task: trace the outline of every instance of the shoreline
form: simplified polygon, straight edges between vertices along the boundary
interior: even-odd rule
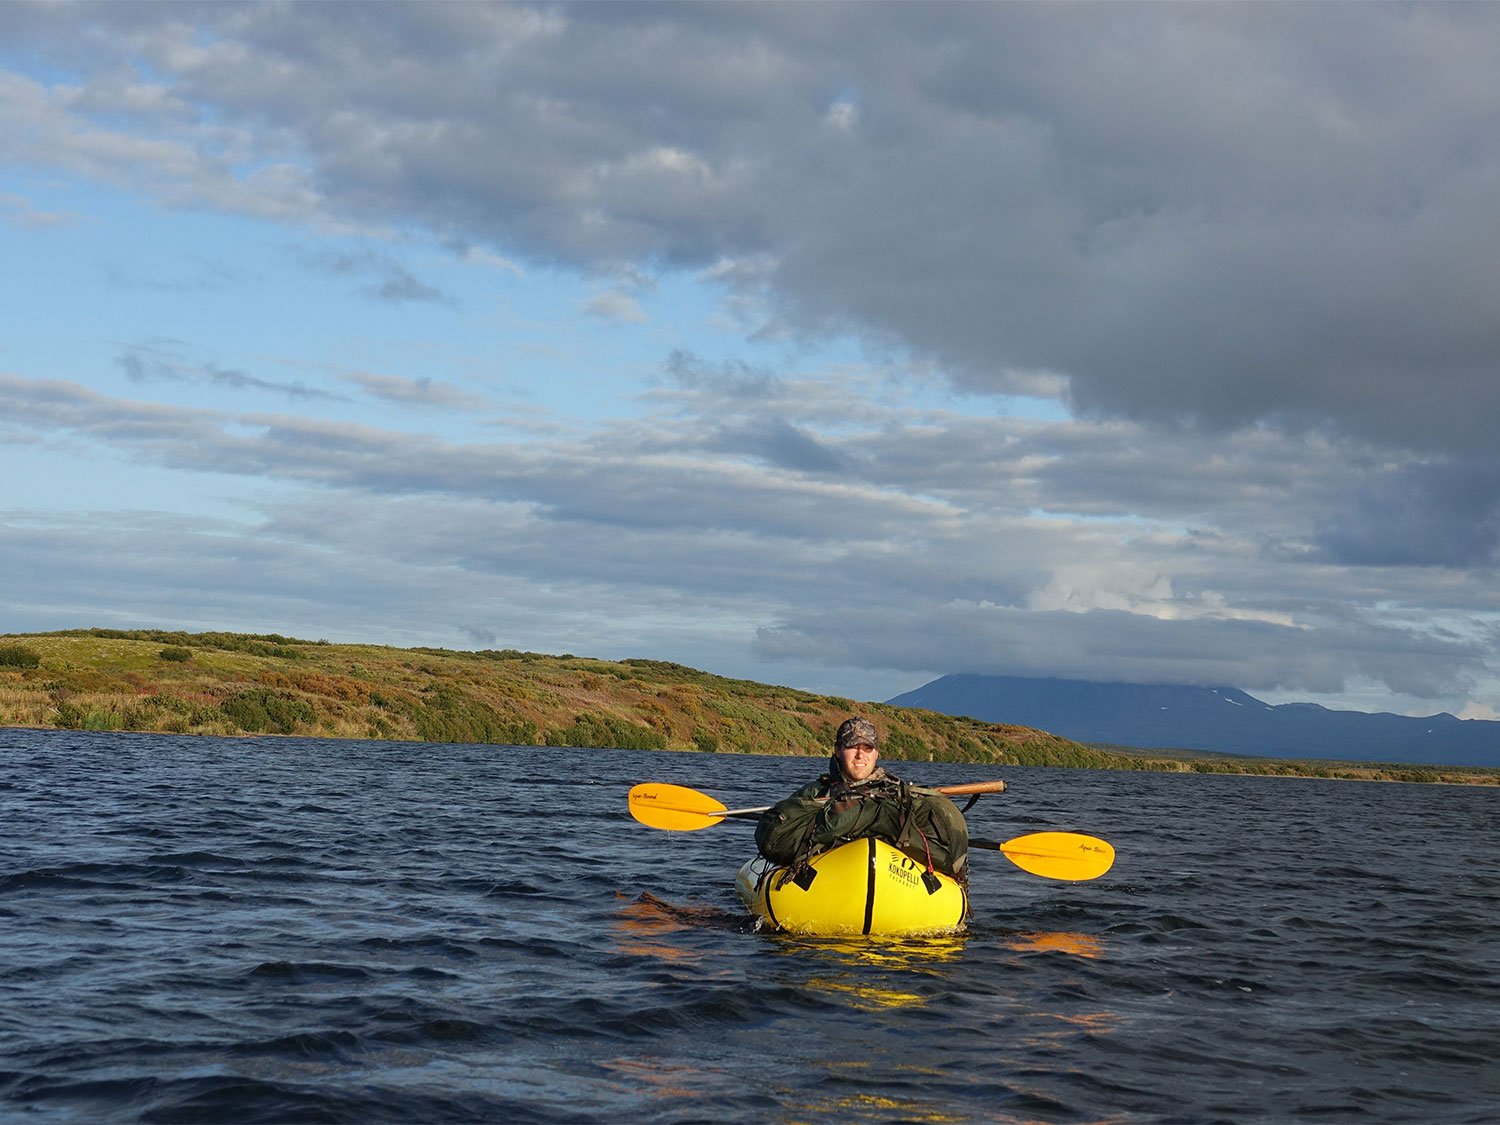
[[[287,736],[356,740],[633,749],[826,757],[837,725],[852,713],[869,716],[881,731],[883,757],[892,762],[946,761],[992,766],[1033,766],[1500,786],[1500,767],[1284,758],[1082,744],[1046,731],[718,676],[671,662],[635,658],[616,660],[504,650],[468,651],[306,641],[274,634],[189,633],[163,630],[83,629],[0,636],[0,728],[202,735],[222,737]]]
[[[1500,786],[1500,767],[1466,766],[1451,767],[1390,763],[1354,763],[1321,759],[1264,759],[1269,764],[1288,766],[1285,771],[1247,769],[1197,769],[1193,765],[1210,763],[1209,759],[1176,758],[1177,768],[1161,768],[1155,764],[1134,766],[1121,764],[1060,766],[1019,762],[992,762],[996,769],[1056,768],[1202,776],[1222,776],[1279,780],[1442,785],[1461,788]],[[463,742],[302,732],[289,733],[240,731],[225,733],[142,730],[81,730],[36,724],[0,723],[0,730],[25,730],[52,733],[76,733],[137,736],[168,735],[173,737],[251,739],[317,739],[335,742],[365,741],[399,744],[448,745],[490,745],[527,749],[589,749],[607,751],[636,748],[525,743]],[[820,752],[787,753],[749,749],[716,751],[716,755],[824,758]],[[646,752],[668,754],[703,753],[692,747],[666,747],[658,749],[646,748]],[[933,763],[940,759],[906,759],[887,757],[882,760],[899,765]],[[1431,773],[1437,776],[1420,779],[1390,775],[1402,773]],[[1452,777],[1452,771],[1475,771],[1472,780]],[[1298,770],[1312,762],[1329,763]],[[1147,758],[1152,763],[1163,761]]]

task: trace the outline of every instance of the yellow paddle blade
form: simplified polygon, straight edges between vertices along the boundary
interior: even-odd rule
[[[648,826],[669,831],[689,831],[705,828],[722,822],[727,806],[705,794],[687,787],[664,783],[644,783],[631,788],[629,795],[629,807],[633,818]]]
[[[1091,836],[1064,832],[1043,832],[1018,837],[999,845],[998,849],[1023,870],[1047,878],[1078,881],[1096,878],[1109,870],[1114,860],[1114,849],[1108,842]]]

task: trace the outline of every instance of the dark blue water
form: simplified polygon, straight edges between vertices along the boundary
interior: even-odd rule
[[[0,1118],[29,1121],[437,1121],[1446,1122],[1500,1121],[1500,820],[1496,789],[925,764],[900,771],[934,785],[1002,775],[1012,788],[969,813],[974,834],[1003,838],[1049,827],[1093,833],[1117,846],[1116,868],[1091,884],[1049,882],[1021,872],[996,853],[974,853],[972,929],[948,941],[805,940],[751,932],[732,894],[732,874],[752,850],[749,827],[732,822],[699,833],[657,833],[628,818],[625,791],[643,779],[687,783],[737,806],[770,803],[818,770],[808,759],[310,740],[0,731]]]

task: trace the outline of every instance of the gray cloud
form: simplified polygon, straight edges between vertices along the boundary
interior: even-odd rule
[[[722,430],[718,437],[718,447],[724,451],[745,453],[764,460],[773,465],[799,472],[820,473],[838,473],[847,467],[848,457],[805,431],[781,418],[768,418],[752,428]]]
[[[299,382],[291,383],[266,380],[236,369],[226,368],[210,362],[189,358],[182,342],[169,339],[156,339],[127,346],[116,356],[115,364],[132,381],[140,383],[158,382],[201,383],[234,390],[270,391],[300,401],[318,400],[339,401],[341,397]]]
[[[611,289],[596,295],[582,305],[585,314],[600,321],[623,321],[637,323],[643,323],[649,320],[636,297],[616,289]]]
[[[19,195],[0,193],[0,218],[10,224],[26,230],[42,230],[73,226],[81,222],[84,217],[73,211],[43,211],[35,209],[28,199]]]
[[[1318,525],[1318,541],[1336,563],[1357,566],[1428,566],[1494,569],[1500,562],[1500,460],[1486,459],[1469,461],[1448,460],[1412,465],[1381,473],[1358,488],[1348,509],[1328,516]]]
[[[784,390],[782,382],[769,372],[755,369],[740,361],[726,361],[716,365],[707,363],[689,350],[678,348],[670,353],[663,365],[663,372],[673,384],[692,390],[710,389],[733,398],[762,399]]]
[[[487,400],[472,394],[449,382],[428,378],[410,378],[369,373],[348,373],[338,377],[359,387],[369,395],[397,405],[418,405],[436,408],[467,410],[477,410],[487,405]]]
[[[408,302],[431,302],[449,305],[458,303],[453,296],[420,280],[390,254],[372,250],[355,252],[310,252],[300,255],[304,265],[334,276],[370,277],[370,281],[360,287],[361,294],[376,300],[395,303]]]

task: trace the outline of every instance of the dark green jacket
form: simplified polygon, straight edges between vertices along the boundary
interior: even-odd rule
[[[968,835],[962,814],[950,799],[932,790],[911,786],[879,768],[866,781],[852,785],[832,771],[802,788],[761,815],[755,834],[760,854],[778,864],[794,866],[827,849],[847,841],[872,836],[887,840],[914,860],[960,878],[965,878]]]

